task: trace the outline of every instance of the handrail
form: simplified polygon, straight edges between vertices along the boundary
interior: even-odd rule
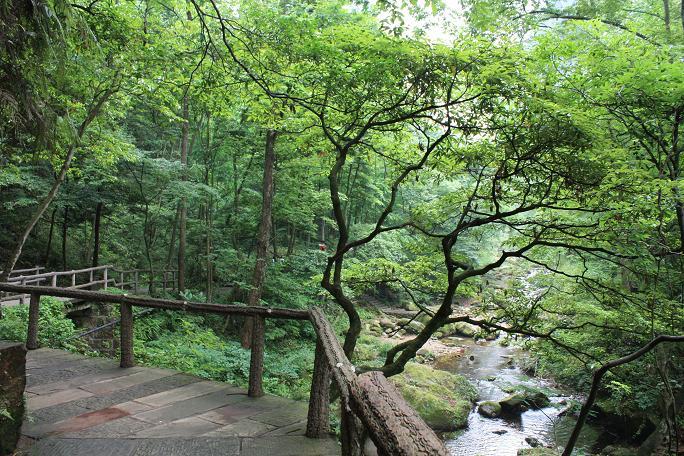
[[[377,371],[356,375],[354,366],[347,358],[330,323],[320,309],[314,308],[309,311],[310,320],[318,337],[318,342],[326,359],[327,367],[331,372],[341,394],[342,430],[342,444],[344,453],[355,453],[355,446],[359,445],[360,435],[353,413],[361,422],[381,454],[387,455],[410,456],[418,455],[433,456],[447,456],[447,451],[443,443],[439,438],[406,402],[399,392],[387,380],[382,373]],[[307,436],[312,436],[307,426]],[[319,364],[315,361],[315,369]],[[317,345],[317,357],[319,353]]]
[[[31,268],[18,269],[14,269],[10,272],[9,276],[11,276],[14,274],[27,272],[36,271],[36,273],[39,273],[39,271],[45,269],[45,267],[39,266],[35,266]],[[0,271],[1,275],[3,271]]]
[[[22,274],[34,271],[38,272],[46,268],[37,266],[33,268],[13,271],[13,274],[22,273],[21,275],[12,275],[7,279],[6,283],[21,285],[41,285],[43,281],[50,280],[49,286],[58,287],[58,279],[62,277],[71,277],[71,283],[65,288],[77,289],[90,288],[102,286],[106,290],[109,285],[138,293],[139,289],[144,283],[152,287],[159,285],[162,291],[172,290],[177,291],[177,269],[167,269],[159,271],[160,277],[149,275],[149,271],[141,269],[127,270],[119,270],[110,265],[92,267],[66,271],[58,271],[38,273],[27,275]],[[28,294],[9,294],[0,292],[0,303],[17,301],[22,305],[28,297]],[[89,278],[85,280],[77,280],[77,276],[89,273]],[[117,276],[112,278],[112,272]],[[96,279],[96,275],[102,277]]]
[[[312,438],[321,438],[329,436],[329,397],[331,378],[335,381],[340,393],[341,401],[342,455],[349,456],[361,454],[362,425],[378,449],[378,454],[386,456],[447,456],[447,451],[443,443],[380,372],[370,372],[357,375],[353,365],[346,356],[330,323],[320,309],[303,310],[257,306],[226,305],[112,294],[97,291],[0,283],[0,291],[30,294],[29,316],[26,347],[30,350],[38,348],[38,329],[41,295],[79,299],[97,304],[108,303],[120,303],[120,344],[121,368],[134,366],[133,341],[133,306],[151,308],[246,316],[254,318],[248,395],[254,397],[263,395],[262,385],[265,318],[293,319],[310,321],[317,335],[316,355],[310,396],[306,436]]]
[[[0,283],[0,291],[19,292],[29,294],[47,295],[57,297],[76,299],[96,303],[114,303],[134,306],[173,310],[192,311],[196,312],[237,315],[244,316],[258,316],[269,318],[308,320],[309,316],[308,312],[303,310],[279,308],[272,308],[261,306],[245,306],[195,302],[137,296],[122,294],[114,294],[96,291],[67,288],[36,286],[24,286],[5,283]]]
[[[9,283],[19,281],[23,278],[25,279],[48,278],[55,276],[59,277],[66,276],[70,276],[75,274],[79,274],[89,272],[93,272],[106,269],[112,269],[112,265],[105,265],[101,266],[93,267],[78,270],[62,271],[55,271],[32,275],[12,277],[8,280]]]

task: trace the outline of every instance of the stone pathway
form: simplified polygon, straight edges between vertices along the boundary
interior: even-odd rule
[[[249,398],[245,390],[169,370],[140,367],[121,369],[114,360],[87,357],[52,349],[39,349],[27,353],[27,388],[28,416],[22,427],[21,454],[44,456],[214,456],[335,456],[340,454],[340,447],[334,439],[309,439],[305,437],[307,404],[269,395],[257,399]]]

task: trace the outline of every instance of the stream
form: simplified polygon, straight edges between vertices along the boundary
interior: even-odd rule
[[[532,447],[525,439],[535,439],[545,446],[555,447],[564,445],[576,421],[571,417],[558,417],[559,412],[565,407],[560,404],[570,397],[558,396],[550,396],[551,406],[538,410],[529,410],[514,418],[487,418],[480,415],[475,407],[469,416],[467,428],[455,434],[445,441],[451,456],[516,456],[518,449]],[[525,385],[539,387],[551,386],[542,380],[529,377],[513,364],[512,357],[520,351],[515,348],[500,346],[497,341],[477,343],[470,339],[461,339],[455,342],[466,349],[464,356],[455,360],[448,370],[466,376],[476,387],[479,393],[479,401],[500,400],[509,395],[501,388],[512,385]],[[576,448],[576,454],[589,454],[594,453],[603,433],[601,429],[586,425]],[[471,362],[470,356],[475,357]]]

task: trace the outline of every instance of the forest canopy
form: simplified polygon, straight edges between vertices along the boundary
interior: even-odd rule
[[[538,373],[585,394],[597,369],[667,335],[680,342],[684,333],[684,183],[681,159],[684,146],[684,5],[671,0],[523,1],[488,0],[432,1],[108,0],[17,0],[0,4],[0,256],[3,282],[12,269],[41,265],[52,271],[108,264],[155,273],[177,268],[180,298],[296,308],[321,307],[335,317],[345,352],[363,370],[379,370],[388,376],[399,375],[426,345],[460,323],[474,325],[483,337],[494,334],[532,351]],[[599,391],[603,408],[622,416],[647,415],[656,424],[665,423],[673,443],[681,431],[684,370],[681,344],[657,342],[643,355],[606,373]],[[365,356],[372,323],[382,308],[410,309],[422,323],[408,338],[384,340],[377,356]],[[210,345],[234,331],[248,348],[252,323],[192,320],[186,336]],[[311,339],[314,334],[292,323],[270,328],[271,340]],[[150,357],[174,345],[166,334],[150,346]],[[293,369],[304,369],[311,352],[286,360]],[[282,378],[300,375],[275,372],[272,389],[283,394]],[[163,294],[150,282],[149,293]]]

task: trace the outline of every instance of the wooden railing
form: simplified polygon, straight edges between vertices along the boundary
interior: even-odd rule
[[[310,321],[317,335],[314,369],[309,404],[306,436],[312,438],[329,438],[330,392],[331,381],[335,382],[341,401],[341,427],[342,455],[347,456],[361,456],[365,434],[372,440],[381,456],[446,456],[447,452],[442,442],[437,436],[408,404],[390,382],[379,372],[368,372],[357,376],[354,366],[346,357],[331,325],[319,309],[302,310],[203,303],[111,294],[97,291],[0,283],[0,291],[30,295],[29,317],[26,347],[30,350],[38,348],[38,327],[41,295],[83,300],[93,303],[116,303],[120,305],[120,365],[125,368],[134,366],[133,339],[133,307],[164,309],[252,317],[254,322],[248,392],[251,397],[263,396],[262,378],[263,374],[265,318],[304,320]]]
[[[113,268],[110,264],[101,266],[77,270],[48,272],[40,273],[41,267],[36,267],[31,269],[17,270],[12,271],[7,282],[20,285],[40,285],[44,282],[49,282],[51,287],[56,287],[60,285],[69,289],[80,289],[96,287],[101,287],[105,290],[109,284],[115,284],[115,280],[109,276],[109,270]],[[20,304],[24,304],[25,299],[29,298],[29,294],[25,293],[6,293],[3,297],[0,293],[0,303],[8,301],[13,301],[18,300]],[[27,273],[37,271],[36,273],[30,274]]]
[[[123,270],[113,269],[114,276],[117,280],[115,284],[116,287],[125,290],[130,290],[137,294],[142,285],[160,285],[161,291],[165,292],[168,290],[177,291],[177,270],[171,269],[159,271],[151,275],[149,270],[139,269]]]
[[[177,270],[164,270],[151,276],[149,271],[139,269],[127,270],[119,270],[110,265],[105,265],[76,270],[47,272],[40,273],[46,268],[37,266],[27,269],[13,270],[6,283],[25,285],[43,285],[43,281],[50,286],[72,289],[86,289],[115,287],[125,290],[130,290],[137,294],[144,285],[159,284],[162,291],[171,290],[176,291],[177,275]],[[10,301],[17,301],[23,305],[30,294],[22,293],[0,293],[0,303]]]

